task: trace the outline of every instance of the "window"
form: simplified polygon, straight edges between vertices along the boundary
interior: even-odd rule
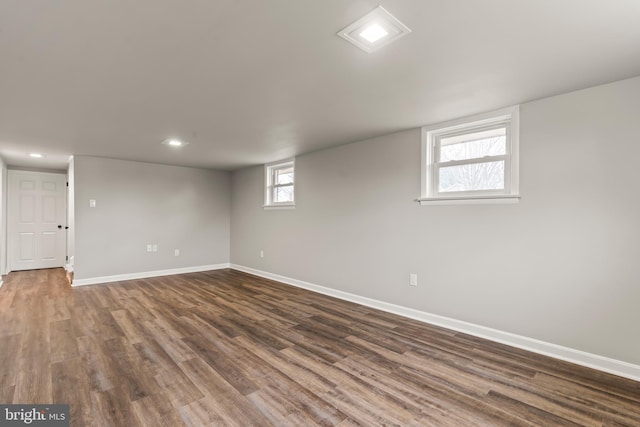
[[[295,164],[294,160],[289,160],[265,165],[265,207],[294,207]]]
[[[519,198],[518,181],[518,106],[495,112],[433,126],[422,127],[422,197],[418,200],[422,205],[429,204],[517,202]]]

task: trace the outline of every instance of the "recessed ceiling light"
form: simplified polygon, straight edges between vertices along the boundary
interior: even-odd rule
[[[398,39],[410,33],[411,30],[381,6],[378,7],[336,34],[363,50],[369,53]]]
[[[39,153],[29,153],[29,157],[36,158],[44,158],[45,156],[43,154]]]
[[[186,145],[187,145],[187,143],[183,141],[174,138],[170,138],[163,141],[162,144],[167,145],[173,147],[182,147]]]
[[[374,23],[361,32],[360,36],[364,38],[371,43],[373,43],[382,38],[388,35],[388,33],[386,30],[376,23]]]

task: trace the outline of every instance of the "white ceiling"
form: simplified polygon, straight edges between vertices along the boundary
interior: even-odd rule
[[[70,154],[99,156],[197,167],[229,169],[272,161],[339,144],[489,110],[640,74],[640,2],[636,0],[353,0],[56,0],[0,0],[0,154],[9,165],[65,169]],[[413,30],[411,34],[369,55],[338,37],[335,33],[380,4]],[[191,143],[179,151],[160,144],[167,137],[181,138]],[[34,150],[48,155],[40,161],[25,156]]]

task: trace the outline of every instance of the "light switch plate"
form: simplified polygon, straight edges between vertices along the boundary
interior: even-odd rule
[[[409,282],[410,286],[417,286],[418,282],[418,279],[417,274],[412,273],[411,275],[410,273],[410,280]]]

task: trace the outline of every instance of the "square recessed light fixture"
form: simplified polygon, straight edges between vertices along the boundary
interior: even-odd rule
[[[170,138],[163,141],[162,140],[162,144],[167,145],[171,147],[182,147],[189,144],[185,142],[178,139],[172,138]]]
[[[359,35],[365,39],[370,43],[374,43],[380,39],[387,36],[389,33],[382,27],[376,23],[368,27],[363,31]]]
[[[378,7],[337,33],[337,35],[365,51],[369,53],[398,39],[410,33],[410,29],[381,6]]]

